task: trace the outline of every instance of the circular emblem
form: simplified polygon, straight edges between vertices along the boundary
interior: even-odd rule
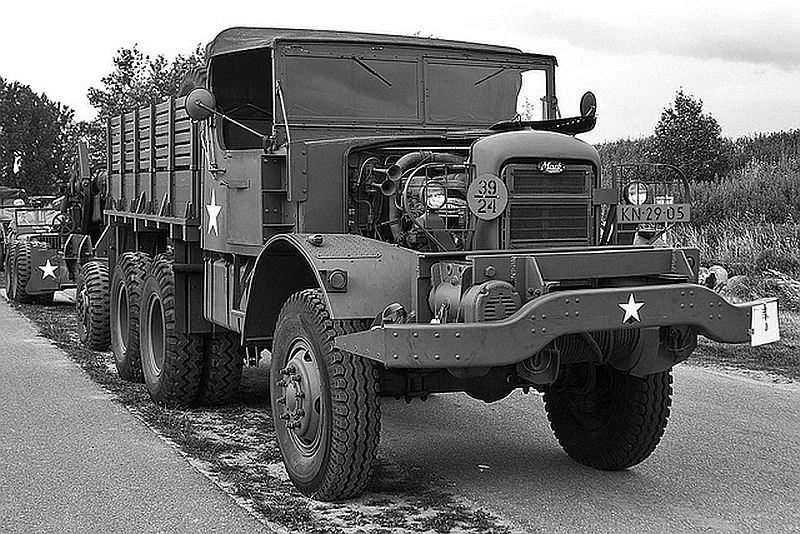
[[[496,176],[489,174],[483,174],[473,181],[470,185],[467,194],[468,205],[472,213],[480,219],[485,220],[492,220],[498,217],[503,213],[507,206],[508,200],[508,191],[503,181]]]

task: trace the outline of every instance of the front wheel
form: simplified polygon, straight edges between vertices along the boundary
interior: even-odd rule
[[[649,457],[659,443],[667,424],[672,391],[670,370],[641,377],[636,377],[615,369],[609,365],[576,364],[566,367],[565,375],[545,390],[544,402],[552,430],[564,451],[577,462],[600,470],[621,470],[634,466]]]
[[[289,477],[301,492],[316,499],[327,501],[353,497],[362,491],[368,479],[377,452],[380,430],[380,409],[378,399],[378,375],[374,362],[333,348],[333,340],[337,335],[353,332],[365,326],[356,321],[335,321],[331,319],[322,296],[318,290],[305,290],[295,294],[286,302],[279,315],[274,339],[271,368],[271,404],[277,439]]]

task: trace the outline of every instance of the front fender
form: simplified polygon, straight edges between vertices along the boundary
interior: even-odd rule
[[[374,318],[387,304],[398,302],[408,309],[412,309],[415,267],[418,254],[412,251],[360,236],[345,234],[285,234],[273,237],[259,255],[243,294],[241,308],[244,312],[242,335],[245,342],[257,342],[267,340],[272,337],[280,310],[287,299],[295,292],[310,288],[318,288],[322,291],[333,319],[355,319]]]

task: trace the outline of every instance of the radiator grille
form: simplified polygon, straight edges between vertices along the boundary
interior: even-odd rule
[[[565,166],[564,172],[557,174],[548,174],[541,172],[537,165],[509,165],[508,170],[509,187],[513,195],[583,195],[588,194],[588,178],[591,174],[591,167],[587,165],[573,165]]]
[[[553,205],[541,202],[518,201],[512,203],[510,207],[509,234],[512,246],[526,246],[537,241],[554,241],[589,240],[588,222],[589,215],[588,206],[584,204],[560,205]]]
[[[61,236],[57,234],[37,234],[30,237],[31,240],[46,244],[48,248],[53,249],[61,249]]]
[[[511,248],[526,248],[553,245],[591,245],[592,212],[591,193],[594,181],[593,167],[585,163],[559,163],[555,166],[562,172],[548,173],[543,170],[554,166],[538,162],[508,164],[503,171],[503,176],[509,188],[509,205],[504,226],[506,245]]]

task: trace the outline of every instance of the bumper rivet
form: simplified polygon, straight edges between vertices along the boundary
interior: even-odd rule
[[[577,315],[578,317],[580,312],[579,311],[575,311],[574,315],[577,317]]]
[[[399,357],[398,354],[393,354],[393,358],[396,359],[400,358]]]
[[[417,332],[413,332],[412,335],[412,337],[417,338],[419,337],[419,334]]]
[[[462,335],[458,332],[456,332],[455,335],[456,338],[460,338],[461,336]]]
[[[398,338],[399,337],[399,333],[395,332],[394,331],[393,336],[394,338]]]
[[[460,360],[460,358],[461,358],[459,354],[455,354],[455,358],[456,360]]]
[[[440,335],[437,331],[435,334],[434,332],[434,336],[436,339],[440,338]]]
[[[434,357],[435,360],[439,360],[440,359],[440,355],[439,354],[435,354]]]
[[[419,358],[418,354],[414,354],[413,357],[414,360],[418,360]]]
[[[546,333],[546,328],[542,328],[542,333]]]

